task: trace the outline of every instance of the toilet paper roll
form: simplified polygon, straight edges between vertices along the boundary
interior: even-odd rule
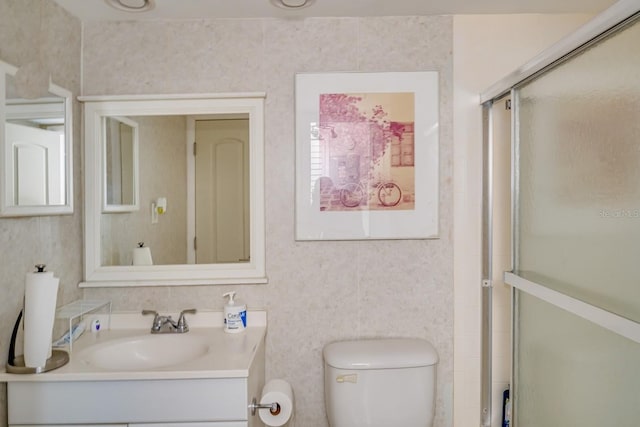
[[[274,412],[269,409],[260,409],[259,414],[260,418],[266,426],[273,427],[278,427],[283,426],[289,421],[293,414],[294,406],[294,399],[292,387],[288,382],[281,379],[275,379],[270,381],[264,386],[260,402],[262,404],[271,404],[275,402],[279,405],[279,411]]]
[[[133,265],[151,265],[153,264],[152,260],[152,256],[149,247],[138,247],[133,249]]]
[[[53,276],[53,272],[39,272],[35,273],[27,273],[25,281],[24,337],[24,354],[25,366],[36,368],[45,366],[47,360],[51,355],[51,348],[53,328],[59,283],[59,279]]]

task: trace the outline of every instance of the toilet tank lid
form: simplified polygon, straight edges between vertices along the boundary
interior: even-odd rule
[[[343,341],[331,343],[325,346],[323,353],[325,363],[334,368],[359,370],[419,367],[435,365],[438,361],[438,356],[434,347],[428,342],[422,339],[402,338],[392,338],[390,339],[376,339]]]

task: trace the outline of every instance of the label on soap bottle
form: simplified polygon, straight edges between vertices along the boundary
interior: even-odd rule
[[[225,324],[224,328],[226,332],[234,333],[243,331],[246,327],[246,309],[239,307],[229,307],[226,311],[225,315],[224,324]]]

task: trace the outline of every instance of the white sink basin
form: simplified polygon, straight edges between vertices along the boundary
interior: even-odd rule
[[[105,370],[116,371],[142,371],[180,365],[199,358],[209,353],[210,347],[208,340],[201,335],[186,334],[153,334],[133,336],[114,340],[92,346],[76,355],[82,364]]]

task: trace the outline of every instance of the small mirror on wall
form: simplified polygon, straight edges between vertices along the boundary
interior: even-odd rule
[[[139,210],[138,168],[138,124],[133,119],[122,117],[103,117],[103,157],[104,161],[103,170],[104,174],[103,185],[103,212],[127,212]]]
[[[17,68],[0,61],[0,165],[0,216],[24,216],[69,214],[73,213],[72,144],[72,99],[69,91],[50,83],[47,91],[35,97],[30,94],[21,94],[16,79]]]

